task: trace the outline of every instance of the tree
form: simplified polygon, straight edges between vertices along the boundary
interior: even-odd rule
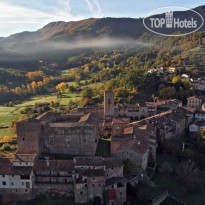
[[[26,78],[27,77],[31,80],[35,81],[36,80],[41,80],[43,78],[44,74],[44,72],[42,71],[35,71],[33,72],[29,72],[26,74]]]
[[[91,88],[87,88],[81,92],[83,93],[81,94],[84,99],[86,98],[91,99],[93,96],[93,90]]]
[[[203,128],[199,131],[201,132],[199,133],[201,138],[204,140],[205,140],[205,128]]]
[[[37,86],[37,85],[36,81],[33,81],[30,85],[34,92],[36,90]]]
[[[55,105],[53,101],[51,101],[49,106],[52,107],[56,106]]]
[[[162,163],[162,164],[160,168],[160,172],[161,172],[166,175],[171,175],[173,173],[173,169],[170,163],[169,162],[166,162]]]
[[[115,93],[116,97],[119,97],[124,98],[128,97],[129,93],[127,89],[122,87],[121,87],[117,89]]]
[[[169,87],[171,86],[168,87],[163,89],[159,91],[159,96],[163,99],[169,99],[174,98],[176,91],[177,90],[173,87]]]
[[[178,82],[181,82],[182,79],[179,75],[177,76],[172,79],[172,83],[174,83],[174,84]]]
[[[64,92],[66,88],[66,83],[64,82],[61,83],[56,86],[57,91],[62,92]]]
[[[72,92],[73,92],[77,89],[75,87],[71,85],[70,87],[69,85],[69,91]]]
[[[191,149],[187,149],[184,151],[184,155],[185,159],[190,159],[192,162],[194,159],[194,153]]]

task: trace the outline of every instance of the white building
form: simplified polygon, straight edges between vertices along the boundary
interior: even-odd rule
[[[187,107],[192,108],[194,108],[201,109],[203,101],[203,98],[198,96],[193,96],[188,98],[187,99]]]
[[[193,123],[189,125],[189,130],[190,134],[197,134],[201,129],[205,128],[205,121],[197,121],[193,122]]]
[[[33,164],[35,157],[36,156],[26,155],[17,155],[13,158],[15,159],[5,158],[0,158],[0,195],[9,195],[18,198],[24,197],[24,199],[29,199],[33,198],[34,178],[33,168]]]
[[[205,111],[197,111],[195,114],[195,119],[197,119],[199,121],[205,121]]]

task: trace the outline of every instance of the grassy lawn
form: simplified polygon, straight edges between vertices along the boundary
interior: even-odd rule
[[[38,95],[20,104],[16,105],[16,107],[23,107],[32,106],[36,104],[37,103],[50,103],[52,101],[56,102],[57,100],[58,102],[58,99],[56,95],[55,94],[51,94],[49,95]]]
[[[0,106],[0,117],[3,116],[10,115],[8,114],[12,112],[17,108],[13,107],[8,107]]]
[[[5,136],[9,136],[10,135],[9,128],[4,128],[6,129],[0,129],[0,139],[4,137]]]
[[[8,127],[13,120],[16,120],[20,118],[21,114],[19,112],[18,114],[14,114],[7,116],[0,116],[0,126],[3,127]]]
[[[96,152],[96,156],[108,157],[112,154],[110,152],[110,147],[111,145],[110,140],[106,140],[100,139],[98,143]]]

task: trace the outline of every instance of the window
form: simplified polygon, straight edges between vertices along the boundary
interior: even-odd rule
[[[99,188],[101,185],[102,184],[99,184]]]
[[[5,180],[4,182],[3,180],[2,185],[4,185],[5,187],[6,183]]]
[[[93,187],[96,187],[94,186],[96,185],[92,184]]]
[[[22,138],[23,142],[25,139],[26,138]]]
[[[95,178],[92,179],[95,180]]]
[[[114,185],[112,185],[112,188],[114,188]]]
[[[5,176],[6,175],[2,175],[3,179]]]
[[[12,181],[11,183],[12,187],[14,184]]]
[[[23,187],[24,186],[24,182],[22,182]]]
[[[26,182],[26,188],[30,188],[30,183],[28,182]]]
[[[27,189],[25,189],[25,192],[27,192]]]
[[[30,176],[28,175],[22,175],[21,174],[20,179],[30,179]]]
[[[82,195],[83,193],[81,190],[80,194]]]
[[[11,176],[14,177],[14,175]]]

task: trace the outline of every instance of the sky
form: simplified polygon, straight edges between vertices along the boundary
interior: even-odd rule
[[[21,32],[26,31],[35,31],[41,28],[47,24],[51,22],[58,21],[76,21],[88,18],[115,17],[128,17],[137,18],[146,16],[146,14],[155,9],[166,6],[185,6],[189,8],[194,8],[201,5],[205,4],[204,0],[137,0],[0,0],[0,37],[6,37],[12,34]]]

